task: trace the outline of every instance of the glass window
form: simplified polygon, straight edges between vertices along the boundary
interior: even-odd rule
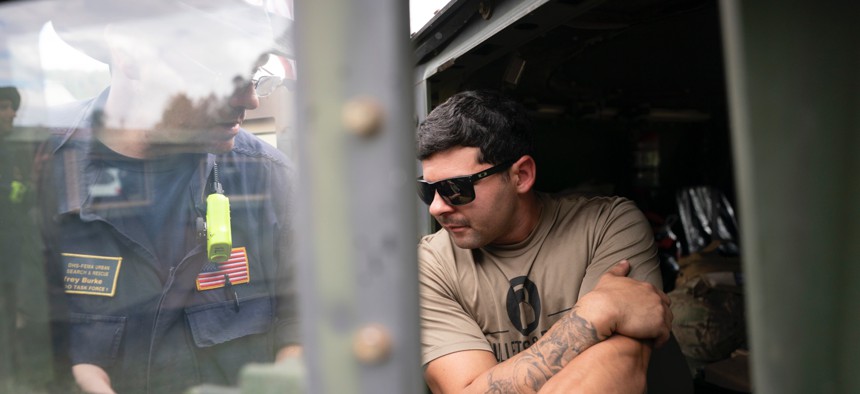
[[[291,42],[292,0],[159,0],[133,3],[107,0],[15,1],[0,3],[0,164],[0,241],[5,254],[0,263],[0,392],[71,392],[75,385],[93,392],[180,392],[201,384],[236,386],[240,367],[252,362],[270,362],[298,346],[292,252],[284,247],[290,240],[289,197],[295,177],[293,95],[297,72]]]

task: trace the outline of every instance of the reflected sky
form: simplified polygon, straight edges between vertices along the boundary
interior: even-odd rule
[[[288,19],[267,10],[261,1],[219,0],[158,0],[143,2],[121,2],[106,0],[64,0],[5,3],[0,8],[0,85],[16,85],[26,97],[17,122],[22,125],[53,125],[46,108],[90,98],[109,84],[106,65],[111,50],[125,52],[138,64],[147,65],[145,72],[139,76],[146,79],[151,98],[137,104],[151,106],[140,111],[153,114],[151,122],[157,122],[162,108],[178,93],[195,100],[211,96],[224,97],[232,93],[234,77],[250,78],[256,59],[265,52],[289,52],[282,44],[287,40],[275,41],[287,28]],[[49,21],[62,39],[77,50],[61,45],[52,33]]]

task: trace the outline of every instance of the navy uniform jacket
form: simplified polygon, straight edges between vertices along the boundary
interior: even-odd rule
[[[288,232],[288,199],[292,166],[282,153],[243,130],[236,138],[233,151],[222,155],[203,154],[187,186],[187,198],[166,203],[180,205],[192,224],[206,213],[206,196],[212,192],[212,171],[216,161],[225,194],[230,198],[233,250],[232,264],[238,263],[238,274],[230,273],[231,284],[216,281],[225,274],[207,262],[204,239],[199,238],[197,227],[164,229],[164,236],[185,252],[182,260],[166,264],[157,258],[141,224],[149,219],[129,214],[129,204],[110,204],[92,195],[92,185],[107,169],[92,157],[93,142],[89,128],[75,128],[51,139],[45,147],[40,180],[48,277],[51,284],[56,347],[72,364],[87,363],[104,367],[115,390],[121,393],[139,392],[162,393],[180,392],[200,383],[235,385],[240,367],[250,362],[271,362],[277,348],[298,342],[298,334]],[[215,282],[198,281],[214,269]],[[142,203],[160,196],[140,193]]]

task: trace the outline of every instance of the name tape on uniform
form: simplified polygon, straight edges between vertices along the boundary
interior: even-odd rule
[[[114,297],[118,275],[123,257],[112,257],[62,253],[62,262],[65,292],[69,294],[81,294]]]

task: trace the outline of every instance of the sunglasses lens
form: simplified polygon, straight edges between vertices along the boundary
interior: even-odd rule
[[[451,205],[463,205],[469,203],[474,200],[475,196],[474,188],[472,184],[468,179],[462,178],[456,178],[440,182],[438,188],[441,196]]]
[[[418,181],[418,196],[425,204],[430,205],[435,197],[435,186],[422,181]]]
[[[449,205],[463,205],[472,202],[475,198],[475,192],[472,183],[466,178],[455,178],[437,182],[432,184],[419,180],[418,183],[418,194],[421,200],[427,205],[431,205],[435,197],[437,190]]]

